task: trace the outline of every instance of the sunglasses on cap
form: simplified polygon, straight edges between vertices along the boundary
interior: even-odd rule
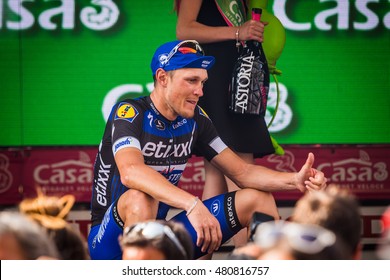
[[[129,227],[126,227],[124,231],[124,236],[128,238],[137,238],[142,237],[148,240],[152,240],[165,237],[166,236],[171,241],[184,257],[186,260],[188,257],[186,251],[175,234],[169,226],[156,222],[146,222],[144,223],[139,223]]]
[[[169,53],[164,59],[161,63],[165,66],[173,56],[178,52],[182,54],[196,54],[204,56],[205,54],[203,50],[199,44],[196,40],[184,40],[177,44]]]
[[[322,227],[314,225],[306,225],[289,222],[277,221],[279,222],[267,222],[260,224],[257,228],[254,237],[254,242],[263,248],[269,248],[275,245],[281,238],[285,237],[292,248],[297,251],[307,254],[316,254],[321,252],[327,247],[334,245],[336,241],[336,237],[334,233]]]

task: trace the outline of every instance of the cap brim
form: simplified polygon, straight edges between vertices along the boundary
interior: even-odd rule
[[[212,56],[201,56],[194,54],[185,54],[187,55],[176,56],[172,57],[172,58],[166,66],[165,64],[164,70],[169,71],[175,70],[183,68],[199,68],[203,69],[208,70],[213,66],[215,62],[215,58]]]

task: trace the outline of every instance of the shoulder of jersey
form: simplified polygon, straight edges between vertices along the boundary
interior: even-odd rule
[[[209,117],[202,107],[200,107],[199,105],[197,106],[198,108],[199,115],[203,116],[207,118],[209,118]]]

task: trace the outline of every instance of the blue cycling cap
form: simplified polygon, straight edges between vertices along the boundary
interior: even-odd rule
[[[178,40],[176,41],[168,42],[162,45],[156,50],[152,59],[151,66],[152,72],[154,76],[157,70],[157,69],[161,68],[167,71],[175,70],[183,68],[202,68],[207,70],[211,68],[215,62],[215,58],[212,56],[205,56],[204,52],[198,42],[194,40],[186,40],[182,41]]]

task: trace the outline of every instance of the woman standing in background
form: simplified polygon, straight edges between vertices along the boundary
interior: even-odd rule
[[[228,102],[229,86],[234,66],[239,54],[239,41],[254,40],[263,41],[264,23],[246,19],[247,10],[250,0],[245,1],[239,0],[175,0],[175,9],[178,15],[176,31],[177,38],[181,40],[188,39],[193,39],[199,42],[207,55],[212,55],[217,59],[213,68],[208,72],[209,77],[204,86],[204,95],[200,100],[198,104],[203,108],[215,125],[223,141],[247,162],[253,162],[256,158],[275,153],[264,117],[230,113],[228,109]],[[204,161],[206,175],[203,196],[203,200],[227,191],[238,190],[237,186],[208,162]],[[247,234],[245,230],[239,233],[234,239],[235,246],[239,247],[247,243]]]

